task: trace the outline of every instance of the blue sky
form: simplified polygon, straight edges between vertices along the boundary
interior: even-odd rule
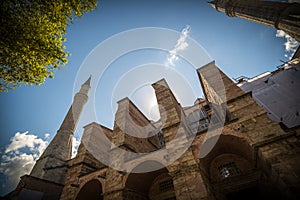
[[[78,78],[77,74],[89,54],[102,42],[116,34],[136,28],[153,27],[176,31],[179,37],[181,32],[188,24],[191,28],[187,34],[203,48],[203,64],[214,59],[217,65],[231,78],[242,76],[252,77],[267,71],[273,71],[281,64],[280,60],[287,61],[283,37],[276,37],[276,30],[256,23],[237,18],[229,18],[223,13],[218,12],[211,7],[203,0],[126,0],[103,0],[98,3],[98,7],[93,11],[76,20],[68,28],[65,45],[71,54],[68,64],[56,73],[54,79],[46,80],[42,86],[24,86],[0,95],[1,105],[1,130],[0,150],[2,154],[7,149],[11,138],[18,132],[23,133],[28,131],[27,135],[35,135],[45,141],[50,141],[56,132],[64,118],[71,104],[74,93],[78,88],[78,82],[88,78],[87,74]],[[140,107],[144,106],[145,112],[150,112],[145,104],[145,98],[149,100],[154,96],[145,97],[149,93],[154,92],[149,89],[149,80],[155,79],[154,73],[171,77],[168,82],[174,82],[173,87],[177,87],[174,79],[184,77],[183,83],[187,81],[194,97],[202,97],[199,81],[195,70],[184,60],[175,61],[174,70],[165,71],[163,66],[168,56],[168,52],[155,49],[141,49],[121,56],[109,66],[98,83],[92,81],[92,85],[95,89],[95,105],[97,122],[111,128],[113,123],[113,113],[116,108],[116,101],[123,96],[112,93],[112,89],[120,87],[127,82],[127,89],[133,84],[123,75],[134,72],[132,76],[151,77],[148,81],[143,84],[134,85],[135,90],[127,93]],[[1,186],[1,194],[8,191],[12,186],[5,183],[9,180],[4,176],[2,172],[0,176]],[[75,135],[78,140],[83,131],[81,127],[91,122],[87,116],[80,123]],[[25,145],[25,153],[31,153],[30,145],[43,147],[44,143],[40,142]],[[110,52],[125,45],[120,42],[106,50]],[[185,100],[181,93],[182,105],[190,105],[191,99]],[[98,61],[102,59],[101,55],[97,55]],[[148,72],[149,67],[153,70]]]

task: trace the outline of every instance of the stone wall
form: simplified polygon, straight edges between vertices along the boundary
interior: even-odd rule
[[[110,156],[110,166],[119,167],[126,165],[130,170],[137,169],[137,163],[144,163],[159,157],[165,149],[169,153],[162,157],[167,160],[178,154],[179,158],[170,163],[165,167],[154,172],[134,173],[106,167],[102,169],[99,163],[99,169],[88,168],[97,165],[89,155],[87,150],[81,147],[75,159],[71,161],[66,184],[61,199],[74,199],[82,187],[90,180],[96,179],[101,181],[104,200],[139,199],[149,199],[171,198],[175,195],[177,199],[226,199],[228,195],[236,195],[236,192],[251,189],[250,191],[258,191],[257,196],[267,197],[262,193],[271,193],[274,197],[291,198],[297,196],[299,189],[299,129],[289,130],[283,130],[279,124],[272,121],[268,118],[264,109],[257,105],[251,97],[251,93],[244,93],[223,73],[219,71],[224,84],[224,95],[229,98],[221,104],[226,103],[226,116],[223,127],[209,126],[206,131],[202,131],[195,134],[190,134],[191,130],[188,126],[185,113],[164,80],[159,81],[153,85],[157,98],[162,118],[155,126],[143,115],[129,99],[123,99],[119,103],[114,130],[106,132],[107,137],[114,143],[113,148],[109,150]],[[159,142],[150,143],[147,139],[134,137],[128,133],[141,133],[145,135],[157,130],[161,131],[166,142],[164,147],[159,146]],[[213,75],[208,78],[202,75],[200,77],[205,88],[206,96],[210,98],[217,98],[216,104],[221,98],[218,93],[218,86],[209,86],[210,82],[214,80]],[[228,163],[233,163],[238,168],[238,173],[225,176],[221,174],[220,166],[227,166]],[[173,189],[165,193],[158,190],[161,182],[165,180],[162,176],[172,179]],[[126,151],[139,152],[146,152],[156,149],[151,156],[133,157],[126,161]],[[197,102],[194,109],[200,108],[206,111],[208,119],[212,116],[211,105],[204,101],[200,101],[201,107]],[[86,132],[96,133],[100,125],[93,125],[86,126]],[[208,72],[210,67],[216,68],[213,63],[205,67]],[[185,110],[190,113],[195,110],[191,107]],[[191,142],[187,149],[185,144]],[[97,140],[90,137],[91,142]],[[183,149],[183,155],[179,154]]]

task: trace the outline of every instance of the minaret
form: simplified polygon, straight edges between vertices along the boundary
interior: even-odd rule
[[[67,168],[66,161],[71,159],[72,149],[72,140],[75,129],[84,106],[88,99],[88,93],[90,89],[90,85],[91,77],[82,85],[80,90],[74,97],[73,103],[70,108],[66,116],[57,133],[44,152],[38,160],[32,170],[30,175],[41,179],[51,181],[57,183],[63,184]]]
[[[279,30],[282,30],[295,39],[300,42],[300,3],[276,2],[272,1],[250,0],[215,0],[210,2],[209,3],[218,11],[224,12],[230,17],[238,17],[253,21],[259,23],[273,27]]]

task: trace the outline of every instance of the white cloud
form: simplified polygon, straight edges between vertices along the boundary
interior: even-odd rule
[[[188,46],[188,44],[186,40],[191,29],[192,28],[188,25],[186,25],[186,26],[183,30],[182,28],[181,34],[178,40],[177,39],[177,43],[173,49],[169,51],[169,57],[167,58],[168,64],[174,66],[174,62],[179,59],[178,58],[177,53],[187,48]]]
[[[73,136],[72,143],[72,158],[74,158],[76,156],[78,148],[80,144],[80,140],[78,138],[78,140],[74,137]]]
[[[44,137],[45,139],[49,139],[50,138],[50,134],[49,133],[45,133]]]
[[[15,135],[15,136],[10,139],[11,143],[9,145],[5,150],[5,153],[13,152],[16,153],[21,149],[27,147],[28,147],[31,152],[37,154],[41,154],[45,149],[48,143],[49,142],[42,140],[44,139],[39,138],[35,135],[28,135],[28,131],[27,131],[23,133],[17,132]]]
[[[11,143],[8,145],[4,151],[4,154],[2,154],[0,168],[1,178],[5,176],[5,180],[1,179],[1,183],[0,187],[2,195],[14,189],[19,181],[19,177],[26,174],[30,173],[31,170],[36,161],[48,145],[48,141],[42,139],[37,136],[32,134],[28,134],[28,131],[22,133],[18,132],[10,139]]]
[[[286,40],[285,44],[284,42],[285,50],[286,52],[284,56],[290,59],[297,49],[297,48],[299,45],[299,43],[293,38],[287,34],[283,31],[281,30],[277,30],[276,37],[284,37]]]
[[[44,140],[36,135],[30,134],[27,131],[23,133],[17,132],[10,140],[11,143],[5,148],[4,152],[0,152],[1,155],[0,160],[1,160],[0,167],[1,180],[0,191],[0,195],[3,195],[11,191],[15,188],[19,181],[21,176],[26,175],[24,174],[29,174],[35,163],[38,158],[39,158],[46,148],[49,142],[46,140],[50,138],[50,133],[45,133],[44,136],[45,140]],[[80,141],[73,137],[72,144],[73,142],[72,149],[72,159],[76,155],[78,147],[79,147]]]

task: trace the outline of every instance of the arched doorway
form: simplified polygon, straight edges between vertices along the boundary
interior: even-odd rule
[[[219,139],[211,138],[206,141],[207,144],[212,145],[213,141],[217,141],[212,149],[205,157],[200,159],[201,172],[206,176],[216,198],[217,199],[226,199],[230,200],[241,199],[263,199],[263,191],[261,179],[261,172],[255,167],[252,147],[249,145],[248,141],[244,138],[232,135],[220,135]],[[205,143],[201,145],[206,145]]]
[[[171,200],[176,199],[174,189],[172,177],[168,174],[168,170],[164,167],[160,169],[155,171],[143,173],[131,173],[127,178],[125,185],[125,189],[123,195],[123,199],[150,200],[162,200],[167,199]],[[155,161],[146,161],[136,167],[134,171],[141,171],[136,168],[142,168],[150,163],[153,165],[162,165]]]
[[[103,200],[102,191],[102,186],[99,180],[93,179],[85,184],[80,190],[76,198],[76,200]]]

